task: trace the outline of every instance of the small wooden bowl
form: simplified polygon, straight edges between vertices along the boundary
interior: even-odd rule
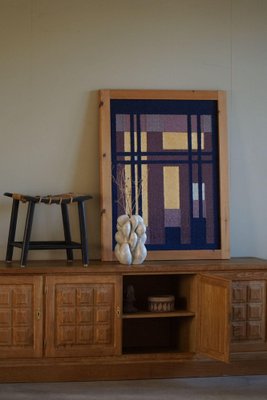
[[[151,312],[169,312],[174,311],[175,296],[171,295],[158,295],[156,296],[149,296],[148,299],[148,310]]]

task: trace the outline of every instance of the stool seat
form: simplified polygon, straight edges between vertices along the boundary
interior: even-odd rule
[[[25,195],[26,194],[13,193],[5,192],[4,195],[23,202],[24,203],[31,201],[35,203],[55,204],[70,203],[80,201],[88,200],[92,198],[92,196],[85,194],[67,193],[63,194],[51,195],[40,196],[40,195],[35,196]]]
[[[6,258],[6,262],[11,262],[12,260],[14,247],[21,248],[21,256],[20,263],[21,267],[26,266],[28,253],[29,250],[42,250],[47,249],[51,250],[56,249],[65,249],[67,254],[67,260],[73,262],[73,249],[81,249],[83,265],[88,266],[88,245],[86,224],[85,209],[84,202],[92,198],[93,197],[87,194],[68,193],[42,196],[38,195],[34,196],[17,193],[12,193],[6,192],[4,195],[13,199],[7,248]],[[61,209],[65,240],[63,241],[31,241],[30,239],[35,207],[37,203],[50,205],[53,204],[60,205]],[[80,235],[81,242],[73,242],[71,239],[71,235],[69,222],[68,207],[70,203],[77,203],[78,208]],[[25,224],[23,240],[21,241],[15,241],[15,237],[18,213],[20,202],[24,203],[28,203],[28,209]]]

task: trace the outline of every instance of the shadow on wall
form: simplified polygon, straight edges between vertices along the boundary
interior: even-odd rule
[[[88,193],[93,196],[93,199],[86,202],[87,220],[89,245],[89,259],[100,259],[100,217],[99,172],[99,151],[98,128],[98,91],[91,91],[85,94],[87,98],[84,120],[82,126],[81,140],[75,163],[75,170],[73,171],[72,190],[76,192]],[[77,210],[73,207],[70,211],[70,221],[73,222],[73,237],[79,236],[78,224],[74,222],[77,218],[76,214]]]

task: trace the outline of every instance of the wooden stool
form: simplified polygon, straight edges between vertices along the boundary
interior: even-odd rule
[[[93,197],[89,195],[83,195],[72,193],[56,195],[38,196],[31,196],[13,193],[4,193],[4,195],[12,198],[13,200],[9,232],[6,257],[6,262],[12,262],[13,251],[14,247],[21,248],[21,256],[20,263],[21,267],[26,266],[28,253],[29,250],[43,250],[66,249],[67,259],[69,261],[73,261],[73,249],[81,249],[82,255],[82,261],[84,266],[88,266],[88,247],[86,223],[84,201],[91,199]],[[30,241],[35,205],[39,203],[49,204],[57,204],[61,206],[65,241]],[[71,238],[68,209],[67,205],[72,203],[77,203],[79,217],[80,239],[81,239],[80,243],[72,242]],[[28,203],[28,206],[23,239],[22,241],[15,241],[15,237],[19,205],[19,202]]]

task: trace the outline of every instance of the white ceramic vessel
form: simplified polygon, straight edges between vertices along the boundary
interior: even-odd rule
[[[133,215],[130,217],[125,214],[118,217],[117,222],[117,231],[115,237],[117,243],[115,247],[115,254],[118,260],[122,264],[142,264],[145,259],[147,255],[147,251],[145,246],[146,238],[146,227],[144,223],[143,218],[139,215]]]

